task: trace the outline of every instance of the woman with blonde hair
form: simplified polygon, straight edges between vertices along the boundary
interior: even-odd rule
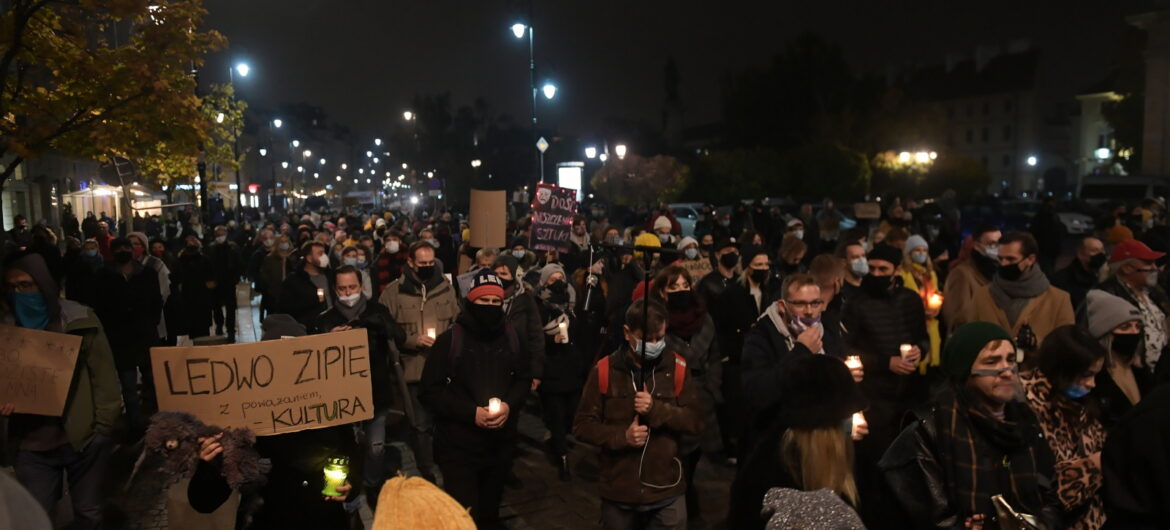
[[[926,326],[930,342],[930,351],[919,363],[919,372],[925,374],[928,368],[934,369],[939,366],[941,347],[941,337],[938,317],[940,313],[942,298],[942,290],[929,254],[929,246],[923,236],[915,235],[907,239],[903,251],[904,255],[901,276],[905,287],[917,293],[922,300],[926,319]],[[932,297],[940,305],[932,308]]]
[[[849,370],[841,360],[827,355],[801,354],[789,357],[777,383],[783,398],[776,411],[777,424],[754,448],[733,483],[728,528],[744,529],[763,528],[766,521],[761,514],[765,494],[772,488],[790,488],[803,491],[830,490],[855,509],[859,504],[858,493],[853,474],[853,443],[845,432],[855,414],[865,407],[865,401]]]

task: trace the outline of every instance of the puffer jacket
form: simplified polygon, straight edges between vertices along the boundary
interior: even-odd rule
[[[603,395],[599,389],[597,364],[590,370],[574,422],[573,433],[579,440],[601,447],[599,486],[601,498],[614,502],[638,505],[653,503],[685,494],[686,484],[679,449],[679,436],[702,432],[702,423],[697,406],[696,382],[690,377],[685,377],[682,393],[674,395],[674,372],[685,368],[683,359],[667,349],[653,367],[647,385],[655,402],[644,422],[650,426],[650,436],[646,447],[632,447],[626,440],[625,432],[636,418],[633,403],[635,378],[639,370],[632,360],[627,346],[609,355],[609,372],[607,393]]]
[[[428,349],[419,345],[417,340],[430,328],[435,328],[436,336],[447,330],[460,312],[454,288],[441,273],[438,266],[429,281],[423,283],[411,269],[407,269],[401,277],[386,287],[377,301],[386,307],[405,334],[402,353],[403,368],[408,384],[420,381]]]
[[[918,345],[924,356],[928,355],[930,346],[923,305],[917,293],[906,288],[896,288],[890,296],[883,298],[874,297],[862,292],[845,305],[842,324],[848,332],[845,343],[846,354],[860,356],[865,370],[865,376],[861,384],[867,397],[900,400],[924,389],[915,387],[916,374],[900,375],[889,370],[889,358],[900,355],[900,345],[905,344]]]

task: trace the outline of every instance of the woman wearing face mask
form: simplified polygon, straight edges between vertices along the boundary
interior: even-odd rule
[[[1099,403],[1101,423],[1108,429],[1116,425],[1127,412],[1152,390],[1156,380],[1152,373],[1138,365],[1138,359],[1144,348],[1144,343],[1141,312],[1133,304],[1123,299],[1100,290],[1090,290],[1086,297],[1085,318],[1089,332],[1108,352],[1103,368],[1096,377],[1094,395]]]
[[[1101,454],[1105,441],[1105,431],[1097,417],[1096,408],[1088,405],[1085,398],[1094,388],[1097,375],[1101,372],[1106,359],[1106,350],[1081,328],[1070,325],[1057,328],[1048,335],[1041,345],[1037,370],[1019,375],[1025,391],[1026,402],[1036,416],[1055,458],[1056,492],[1064,512],[1064,528],[1080,530],[1097,530],[1106,521],[1100,491],[1102,483]]]
[[[403,242],[402,233],[391,230],[383,241],[383,247],[377,258],[374,266],[375,270],[373,275],[376,280],[376,292],[380,295],[387,285],[396,280],[401,276],[403,269],[406,265],[408,256],[407,247]]]
[[[683,356],[687,363],[688,377],[692,377],[699,394],[699,414],[707,427],[700,436],[681,436],[679,450],[686,475],[687,489],[686,501],[689,519],[699,517],[700,508],[697,488],[692,487],[693,477],[704,448],[709,457],[714,457],[721,449],[716,427],[715,404],[721,400],[721,356],[717,346],[715,324],[698,297],[694,294],[692,278],[684,268],[677,266],[669,266],[660,272],[651,285],[652,297],[665,304],[668,314],[666,337],[667,349]]]
[[[919,235],[908,237],[904,250],[901,275],[904,287],[916,292],[922,300],[926,318],[926,326],[930,340],[931,354],[919,362],[919,373],[925,373],[929,369],[938,368],[941,348],[941,337],[938,317],[942,306],[932,309],[930,303],[931,297],[936,295],[941,297],[941,287],[929,255],[929,247],[925,239]]]
[[[551,433],[550,444],[551,454],[562,481],[571,480],[567,457],[566,435],[570,432],[587,366],[579,348],[584,331],[580,327],[574,311],[575,301],[575,290],[568,285],[564,271],[559,265],[551,264],[542,268],[537,293],[544,340],[544,355],[543,372],[539,388],[544,423]]]
[[[521,276],[536,265],[537,259],[536,255],[532,252],[527,250],[528,241],[528,237],[517,237],[512,242],[509,253],[517,262]]]
[[[688,274],[691,278],[699,279],[712,271],[713,267],[711,261],[703,256],[697,241],[693,238],[689,237],[685,237],[678,243],[677,247],[680,252],[678,259],[671,264],[685,269]]]
[[[357,271],[360,277],[363,295],[368,299],[372,298],[373,292],[372,283],[365,256],[358,246],[354,245],[349,245],[344,248],[341,253],[341,264],[344,266],[351,266]]]
[[[420,399],[433,416],[435,425],[434,452],[444,479],[444,489],[456,500],[469,509],[479,528],[495,528],[499,526],[499,504],[516,442],[519,411],[530,390],[531,378],[529,352],[515,330],[505,320],[502,304],[505,292],[500,279],[491,270],[480,270],[473,280],[464,309],[451,327],[437,338],[422,372]]]
[[[276,238],[276,242],[262,262],[260,274],[266,288],[261,301],[261,308],[265,315],[276,311],[279,306],[279,301],[284,281],[287,277],[291,267],[290,255],[292,251],[292,244],[288,236],[282,234]]]

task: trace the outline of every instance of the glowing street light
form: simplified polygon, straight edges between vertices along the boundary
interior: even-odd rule
[[[915,160],[917,163],[924,164],[930,161],[929,153],[922,151],[915,153]]]
[[[219,112],[216,117],[216,122],[222,124],[225,118],[225,114],[223,112]]]
[[[528,29],[526,25],[522,23],[516,23],[511,26],[511,30],[513,34],[517,39],[522,38]]]
[[[477,168],[481,166],[483,162],[479,159],[472,159],[470,163],[472,168]]]
[[[382,144],[382,140],[379,138],[375,138],[374,140],[374,144],[377,146],[381,146]]]
[[[282,119],[277,118],[272,121],[273,126],[278,129],[282,127],[283,123]]]
[[[1038,158],[1034,155],[1030,156],[1028,156],[1026,160],[1027,165],[1031,167],[1035,167],[1038,163]]]
[[[585,154],[587,158],[592,159],[596,158],[597,154],[597,150],[596,147],[591,146],[585,148]]]
[[[289,163],[286,161],[284,161],[281,163],[282,169],[286,169],[289,167]]]
[[[615,152],[619,159],[624,159],[627,152],[627,146],[623,144],[617,144],[615,147]]]
[[[295,148],[299,147],[300,143],[299,140],[294,139],[291,143],[292,147]]]
[[[550,82],[546,82],[542,87],[542,91],[545,97],[550,100],[554,98],[557,88],[554,84]]]
[[[366,151],[366,154],[367,158],[372,158],[373,156],[373,155],[372,151]]]
[[[600,153],[598,157],[601,162],[604,163],[608,160],[608,154],[606,153]]]
[[[1102,147],[1095,150],[1094,154],[1097,159],[1103,161],[1111,158],[1112,154],[1111,150],[1106,147]]]
[[[260,156],[265,157],[267,154],[267,148],[262,147],[258,149]]]
[[[403,116],[406,121],[413,121],[415,117],[414,113],[408,110],[403,112]]]
[[[250,72],[250,66],[247,64],[242,62],[235,65],[235,71],[242,77],[247,77]]]
[[[306,158],[313,156],[311,150],[307,149],[303,151],[303,156]]]
[[[346,163],[342,163],[340,166],[340,169],[345,170],[347,170],[347,166],[348,167]]]
[[[898,159],[900,163],[906,164],[910,163],[911,159],[911,153],[903,151],[899,154]]]

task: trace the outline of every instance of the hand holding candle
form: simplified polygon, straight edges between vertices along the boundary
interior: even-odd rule
[[[569,343],[568,328],[568,322],[560,322],[558,325],[558,342],[563,343]]]
[[[325,290],[320,288],[319,287],[316,291],[318,300],[320,302],[324,302],[325,300]]]
[[[489,399],[488,406],[488,410],[493,416],[499,413],[501,409],[501,399],[493,397]]]
[[[862,362],[859,355],[851,355],[846,358],[845,363],[849,369],[853,378],[856,383],[860,383],[864,377],[864,370]]]
[[[324,487],[321,494],[327,497],[341,497],[343,492],[337,490],[344,486],[347,478],[349,469],[348,464],[348,459],[344,458],[333,458],[328,461],[324,468]]]
[[[426,329],[426,336],[433,340],[436,338],[436,329],[432,327]]]
[[[900,347],[900,355],[902,359],[908,361],[913,362],[913,346],[910,344],[901,344]]]
[[[932,311],[936,312],[940,310],[943,304],[943,296],[936,292],[929,295],[927,302],[927,308]]]
[[[856,441],[860,440],[869,433],[868,428],[868,423],[861,412],[857,412],[852,415],[852,423],[850,432],[852,439]]]

